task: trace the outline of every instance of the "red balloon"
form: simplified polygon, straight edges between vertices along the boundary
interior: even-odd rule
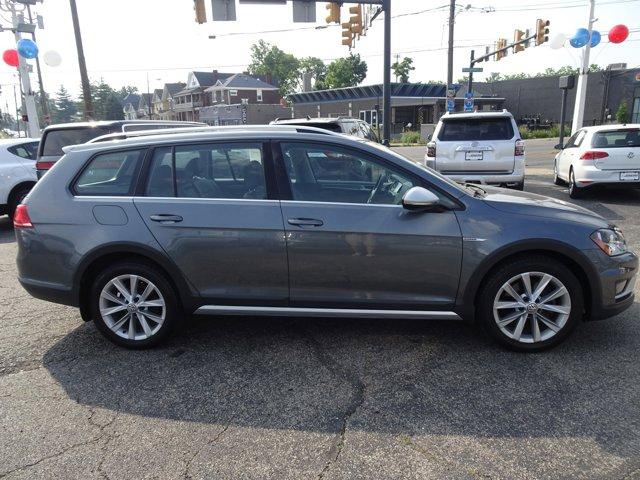
[[[16,49],[9,49],[4,51],[3,55],[3,59],[6,64],[13,67],[18,67],[19,63],[18,53]]]
[[[612,43],[617,44],[624,42],[627,38],[629,34],[629,30],[628,27],[622,24],[618,24],[611,28],[608,34],[609,41]]]

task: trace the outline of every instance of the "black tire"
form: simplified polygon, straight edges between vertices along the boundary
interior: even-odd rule
[[[558,176],[557,167],[557,162],[554,162],[554,184],[558,186],[561,186],[566,185],[566,182],[563,180]]]
[[[28,187],[24,186],[26,187],[21,187],[12,193],[8,205],[8,214],[10,219],[13,220],[14,215],[17,207],[27,195],[30,191],[32,187]]]
[[[90,291],[90,301],[92,317],[97,328],[107,339],[120,346],[135,349],[149,348],[159,344],[172,332],[179,318],[179,312],[177,295],[173,287],[162,272],[153,266],[144,263],[133,261],[125,261],[109,266],[97,275]],[[113,331],[108,325],[100,312],[100,298],[103,288],[112,280],[121,275],[134,275],[141,277],[140,289],[146,284],[145,280],[151,282],[159,291],[164,302],[164,320],[157,330],[149,338],[139,339],[133,339],[124,338]],[[142,335],[142,325],[137,318],[133,327]],[[160,314],[157,309],[148,313]]]
[[[525,186],[524,180],[523,182],[518,183],[512,187],[516,190],[523,191],[524,189],[524,184]]]
[[[477,317],[487,333],[498,342],[510,349],[522,352],[532,352],[544,350],[555,346],[563,341],[570,333],[582,317],[584,308],[582,287],[580,283],[568,267],[554,259],[543,256],[532,256],[528,258],[518,258],[499,267],[484,281],[484,285],[478,296],[477,311]],[[571,303],[571,308],[568,318],[560,330],[551,337],[544,340],[532,343],[524,343],[509,337],[500,329],[494,316],[494,301],[503,285],[514,277],[527,272],[538,272],[551,275],[561,282],[568,292]],[[532,316],[528,315],[525,321],[527,330],[531,328]],[[548,328],[542,323],[537,322],[544,329]]]
[[[584,194],[583,188],[577,186],[575,182],[575,175],[572,168],[569,173],[569,194],[570,198],[575,199],[583,198]]]

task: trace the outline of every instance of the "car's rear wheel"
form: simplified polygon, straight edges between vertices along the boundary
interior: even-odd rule
[[[173,288],[162,273],[153,267],[142,263],[132,262],[122,262],[107,268],[96,277],[91,292],[92,311],[96,326],[104,336],[114,343],[129,348],[144,348],[154,346],[163,340],[170,332],[175,324],[178,312],[176,295]]]
[[[545,257],[520,258],[503,266],[491,274],[479,296],[478,315],[488,333],[505,346],[518,351],[537,351],[554,346],[563,341],[581,318],[583,311],[583,295],[580,283],[567,267],[558,261]]]
[[[572,168],[569,173],[569,197],[575,199],[582,198],[584,193],[584,189],[580,187],[576,184],[575,175]]]
[[[515,184],[513,188],[516,190],[522,191],[524,190],[524,186],[525,184],[523,180],[522,182]]]
[[[554,184],[558,186],[561,186],[566,184],[566,182],[560,178],[558,174],[558,170],[557,161],[555,161],[554,164]]]
[[[18,206],[28,194],[32,187],[21,187],[17,190],[11,194],[8,206],[8,213],[10,218],[12,219]]]

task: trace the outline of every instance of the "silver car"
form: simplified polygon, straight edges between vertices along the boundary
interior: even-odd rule
[[[379,145],[320,130],[265,126],[263,130],[234,129],[147,136],[75,146],[46,174],[17,209],[14,221],[18,243],[18,277],[25,289],[38,298],[79,307],[83,320],[93,320],[105,337],[125,347],[147,347],[162,341],[187,314],[210,315],[332,316],[480,322],[494,338],[511,348],[530,352],[560,343],[581,320],[610,317],[632,305],[639,258],[628,250],[621,231],[596,214],[569,203],[499,188],[458,184]]]

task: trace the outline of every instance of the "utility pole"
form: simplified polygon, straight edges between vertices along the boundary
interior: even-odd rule
[[[454,41],[455,10],[456,6],[455,4],[455,0],[450,0],[449,20],[448,45],[448,52],[447,56],[448,60],[447,81],[447,87],[450,87],[453,83],[453,63]]]
[[[574,133],[583,126],[585,105],[586,101],[586,95],[589,67],[589,60],[591,44],[591,34],[595,20],[594,18],[595,0],[590,0],[589,21],[588,26],[589,38],[583,52],[581,70],[578,77],[572,126],[572,134]]]
[[[384,22],[384,61],[383,90],[383,142],[387,147],[390,143],[391,131],[391,42],[391,0],[383,0]]]
[[[78,16],[76,4],[76,0],[70,0],[70,5],[73,23],[75,37],[78,57],[78,62],[80,71],[85,113],[84,111],[84,116],[86,120],[93,120],[93,107],[90,86],[84,54]]]
[[[48,102],[46,96],[44,88],[40,64],[39,56],[36,56],[35,60],[36,64],[40,95],[40,102],[42,111],[43,119],[43,123],[47,124],[48,123],[47,119],[50,119]],[[33,25],[33,19],[31,9],[29,4],[27,4],[26,7],[28,15],[29,23]],[[36,36],[35,31],[31,34],[34,42],[36,42]]]
[[[19,61],[18,69],[20,80],[24,94],[24,100],[27,118],[28,134],[31,138],[40,138],[40,130],[34,92],[32,91],[29,73],[29,66],[26,60],[22,56],[18,55]],[[11,13],[14,34],[16,43],[22,38],[18,28],[20,23],[24,23],[16,11],[16,7],[13,1],[6,1],[5,5]]]

